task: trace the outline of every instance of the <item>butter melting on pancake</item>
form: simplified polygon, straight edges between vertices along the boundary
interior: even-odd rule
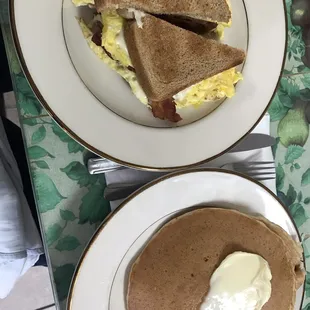
[[[147,245],[132,267],[129,279],[127,306],[127,310],[197,310],[208,292],[210,280],[214,271],[227,256],[233,252],[240,251],[257,254],[263,257],[269,264],[272,275],[272,291],[270,299],[264,306],[263,310],[294,310],[296,290],[305,277],[302,268],[302,251],[300,245],[291,241],[284,231],[276,225],[266,220],[249,216],[233,210],[209,208],[204,208],[187,213],[171,221],[162,227]]]

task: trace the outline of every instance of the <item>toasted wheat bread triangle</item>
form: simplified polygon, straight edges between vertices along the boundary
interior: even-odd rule
[[[131,60],[136,71],[137,79],[150,100],[159,101],[169,98],[188,87],[201,81],[238,65],[244,61],[245,55],[244,51],[220,43],[214,40],[204,38],[194,33],[178,27],[151,15],[146,14],[142,20],[144,25],[140,29],[135,21],[127,21],[124,28],[124,33],[127,46]]]
[[[95,0],[96,9],[100,12],[106,9],[125,9],[132,8],[150,13],[159,14],[168,14],[186,16],[207,21],[212,21],[229,23],[231,16],[231,12],[227,0],[193,0],[189,1],[185,0],[124,0]]]

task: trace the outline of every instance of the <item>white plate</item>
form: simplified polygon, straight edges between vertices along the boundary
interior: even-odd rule
[[[247,214],[258,214],[279,225],[284,229],[296,240],[301,240],[297,230],[288,212],[279,201],[276,196],[261,184],[231,171],[208,169],[176,173],[151,183],[126,200],[99,229],[89,244],[83,255],[73,279],[68,301],[68,310],[98,309],[107,310],[125,310],[125,301],[128,271],[131,262],[139,253],[145,243],[160,226],[170,218],[195,206],[215,206],[236,209]],[[295,309],[301,309],[304,287],[298,289]]]
[[[175,124],[170,123],[154,118],[149,109],[138,101],[131,91],[126,82],[116,73],[112,71],[93,53],[89,50],[75,17],[77,16],[81,17],[88,23],[93,17],[94,10],[84,7],[75,7],[70,0],[64,0],[63,20],[65,40],[72,63],[80,77],[91,93],[103,104],[112,111],[124,118],[137,124],[160,128],[175,126]],[[245,6],[242,0],[232,0],[232,6],[234,14],[234,21],[231,27],[225,31],[224,43],[244,50],[248,50],[248,24]],[[187,125],[196,121],[207,115],[225,100],[221,100],[216,102],[209,102],[200,106],[182,109],[177,110],[183,119],[177,126]],[[240,65],[237,70],[242,71],[244,65]],[[102,85],[108,85],[107,89],[102,90]]]
[[[247,0],[232,0],[233,26],[226,31],[225,41],[233,46],[247,49],[247,58],[243,68],[244,80],[238,83],[236,95],[231,99],[227,100],[208,116],[204,117],[211,109],[207,104],[198,109],[184,109],[181,113],[185,121],[175,128],[167,128],[167,124],[154,118],[145,106],[137,101],[121,78],[101,62],[88,47],[74,17],[89,14],[88,9],[76,9],[69,0],[11,0],[11,19],[14,38],[22,66],[31,85],[39,99],[62,128],[78,141],[94,152],[125,165],[154,170],[165,170],[189,166],[214,158],[229,149],[250,131],[265,113],[274,93],[284,61],[286,38],[286,25],[284,0],[263,0],[259,1]],[[34,11],[37,17],[31,18]]]

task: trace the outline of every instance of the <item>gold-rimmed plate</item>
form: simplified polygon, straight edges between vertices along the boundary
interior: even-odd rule
[[[153,170],[169,170],[190,166],[213,159],[231,148],[254,127],[264,114],[272,98],[281,74],[285,53],[286,39],[286,19],[284,2],[280,0],[255,2],[251,0],[232,0],[232,9],[233,21],[231,29],[226,31],[225,41],[233,46],[247,49],[247,58],[243,68],[244,80],[238,83],[236,95],[231,99],[227,100],[211,113],[209,108],[205,110],[195,109],[184,113],[184,123],[177,127],[173,127],[153,118],[147,108],[137,101],[121,78],[114,72],[101,63],[88,47],[79,28],[75,16],[86,14],[84,9],[76,9],[70,0],[48,0],[44,1],[34,0],[11,0],[11,19],[14,38],[23,69],[36,95],[58,124],[79,142],[92,151],[102,156],[131,167]],[[28,18],[36,11],[36,19]],[[263,23],[260,16],[264,16]]]
[[[272,222],[279,225],[297,241],[301,241],[296,227],[288,211],[271,191],[259,183],[234,172],[216,169],[204,169],[177,173],[166,176],[149,184],[127,199],[102,225],[94,236],[84,253],[78,266],[72,282],[68,303],[68,310],[100,309],[109,310],[125,310],[128,273],[133,259],[139,254],[145,243],[164,222],[190,209],[210,206],[225,208],[232,208],[248,214],[263,216]],[[304,292],[304,286],[297,291],[295,310],[301,309]]]

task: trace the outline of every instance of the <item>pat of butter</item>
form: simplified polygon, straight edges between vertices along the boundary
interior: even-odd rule
[[[200,307],[200,310],[260,310],[269,299],[271,295],[271,282],[272,277],[268,262],[259,255],[242,252],[236,252],[228,256],[227,256],[213,274],[210,281],[210,288],[208,293]]]
[[[129,8],[128,11],[129,13],[133,13],[137,23],[138,27],[139,28],[143,28],[143,23],[142,18],[145,17],[145,13],[141,11],[137,10],[133,8]]]

